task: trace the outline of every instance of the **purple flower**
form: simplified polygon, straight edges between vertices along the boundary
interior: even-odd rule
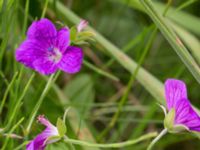
[[[79,71],[80,70],[83,58],[83,53],[81,48],[73,46],[70,46],[70,32],[68,28],[64,27],[59,30],[57,30],[50,20],[46,19],[42,19],[38,21],[34,21],[29,28],[27,34],[27,38],[19,47],[16,51],[16,60],[20,62],[26,66],[35,70],[42,74],[46,75],[51,74],[55,72],[59,69],[65,71],[63,72],[71,73],[75,73]]]
[[[55,137],[55,136],[59,137],[59,134],[57,128],[53,125],[45,118],[43,117],[45,116],[41,115],[38,117],[38,121],[42,124],[46,126],[46,128],[43,132],[39,134],[26,146],[26,150],[44,150],[47,144],[48,144],[52,143],[56,141],[60,138],[57,138],[57,140],[53,139],[48,139],[51,137]]]
[[[88,21],[85,20],[81,20],[77,27],[77,31],[80,32],[88,25]]]
[[[193,131],[197,131],[200,132],[200,117],[194,109],[193,109],[191,104],[187,97],[187,91],[185,83],[179,80],[173,79],[168,79],[165,83],[165,94],[168,112],[170,112],[172,109],[175,112],[173,120],[174,127],[178,126],[182,126],[186,128],[185,129]]]

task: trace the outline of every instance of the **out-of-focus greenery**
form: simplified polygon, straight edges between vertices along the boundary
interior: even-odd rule
[[[43,0],[0,0],[0,129],[4,129],[4,133],[0,134],[0,147],[5,146],[6,150],[14,149],[35,137],[38,133],[42,131],[43,127],[34,120],[29,133],[26,132],[27,125],[32,111],[43,91],[50,77],[40,75],[16,62],[14,55],[16,49],[26,36],[26,30],[33,20],[41,18],[42,12],[59,27],[59,21],[70,27],[80,21],[70,13],[75,14],[81,18],[89,21],[89,25],[94,29],[96,34],[95,41],[83,46],[85,62],[80,72],[74,75],[70,75],[62,72],[51,86],[49,90],[45,96],[37,114],[44,114],[51,122],[55,124],[58,117],[62,117],[66,108],[71,107],[66,121],[68,137],[75,138],[87,141],[105,143],[113,143],[133,139],[139,137],[148,132],[159,131],[163,130],[163,123],[164,115],[157,103],[164,103],[163,84],[167,78],[176,78],[184,81],[187,85],[189,98],[195,107],[200,108],[200,95],[199,91],[200,87],[198,81],[200,77],[198,73],[200,64],[200,44],[199,40],[200,34],[200,2],[197,0],[173,0],[167,10],[167,1],[152,1],[155,12],[161,16],[167,29],[177,34],[182,42],[185,46],[183,52],[187,51],[187,55],[190,59],[186,60],[188,57],[180,57],[180,49],[176,47],[177,45],[168,39],[168,33],[163,32],[163,28],[155,18],[154,14],[150,14],[144,7],[140,0]],[[168,134],[161,139],[156,145],[155,149],[176,150],[174,149],[189,150],[195,150],[200,149],[200,144],[199,139],[192,135],[183,133],[185,134]],[[146,148],[150,142],[150,140],[127,147],[119,148],[125,150],[142,150]],[[62,142],[58,142],[47,147],[48,150],[62,150],[70,149],[69,145]],[[15,139],[5,135],[11,131],[21,137],[20,139]],[[76,146],[76,150],[93,150],[101,148],[92,148],[81,146]],[[110,123],[113,119],[117,111],[119,114],[113,125],[109,128]],[[191,64],[195,64],[196,68],[191,68]],[[137,79],[130,83],[131,78]],[[191,74],[195,71],[195,77]],[[125,103],[120,102],[123,98]],[[15,129],[12,128],[18,123]],[[136,74],[136,78],[131,74]],[[145,51],[148,53],[144,56]],[[126,89],[130,86],[130,90]],[[118,104],[122,104],[120,108]]]

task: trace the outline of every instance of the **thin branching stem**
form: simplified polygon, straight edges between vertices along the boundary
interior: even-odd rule
[[[147,150],[151,150],[156,143],[167,133],[167,129],[165,127],[165,129],[161,131],[159,135],[151,142],[147,149]]]
[[[84,141],[73,139],[71,139],[65,136],[64,139],[65,142],[70,143],[77,145],[85,146],[90,147],[106,148],[117,148],[124,147],[136,144],[140,142],[151,138],[156,136],[158,134],[155,132],[151,133],[149,133],[140,137],[136,139],[130,140],[123,142],[116,143],[104,144],[100,144],[92,143]]]

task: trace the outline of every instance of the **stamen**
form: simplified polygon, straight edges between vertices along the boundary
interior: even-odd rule
[[[48,51],[53,51],[54,47],[52,46],[48,48]]]
[[[62,54],[58,48],[54,47],[49,47],[48,50],[50,52],[48,57],[49,57],[50,60],[56,63],[59,62],[62,56]]]

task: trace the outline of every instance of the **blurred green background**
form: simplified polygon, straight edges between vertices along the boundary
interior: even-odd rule
[[[70,10],[81,18],[88,20],[89,25],[116,47],[132,60],[138,63],[156,78],[156,83],[147,76],[139,76],[136,71],[137,80],[132,83],[129,91],[126,90],[131,79],[131,73],[135,71],[129,64],[114,51],[98,38],[89,45],[83,45],[85,63],[79,73],[72,75],[61,73],[47,94],[42,105],[39,110],[38,114],[44,114],[51,122],[55,124],[58,117],[62,117],[65,109],[71,107],[66,125],[68,128],[68,136],[74,138],[105,143],[113,143],[132,139],[140,136],[146,133],[156,131],[160,132],[163,128],[163,123],[164,115],[160,107],[157,105],[159,101],[163,101],[163,83],[168,78],[176,78],[184,81],[187,85],[189,98],[194,106],[200,109],[200,86],[191,73],[160,31],[148,15],[148,13],[144,13],[142,4],[136,0],[48,0],[0,0],[0,67],[0,99],[2,101],[13,77],[16,72],[20,73],[6,96],[6,102],[0,117],[0,128],[3,128],[9,121],[10,116],[15,105],[31,76],[34,71],[24,67],[20,64],[16,62],[14,56],[15,50],[24,39],[27,28],[33,20],[40,18],[46,2],[47,6],[45,17],[50,19],[59,27],[58,21],[63,23],[69,27],[73,26],[77,19],[72,17],[65,12],[65,9]],[[179,36],[189,53],[198,65],[200,64],[200,44],[199,40],[200,34],[200,1],[196,0],[173,0],[167,9],[167,0],[157,1],[153,1],[155,9],[161,16],[166,9],[167,12],[164,19],[168,19],[178,26],[179,30],[185,30]],[[13,127],[20,118],[24,117],[24,121],[21,124],[14,132],[23,137],[25,136],[24,129],[30,116],[31,111],[39,98],[44,88],[48,78],[37,73],[26,92],[8,131]],[[168,134],[161,139],[155,146],[155,150],[173,150],[177,149],[186,150],[195,150],[200,149],[200,144],[199,139],[192,135],[185,133],[179,134]],[[7,139],[7,150],[14,149],[25,141],[31,139],[44,128],[35,121],[31,129],[31,133],[23,139]],[[119,103],[123,96],[125,101],[114,126],[107,131],[106,130],[115,113],[119,110]],[[142,150],[146,148],[150,142],[150,140],[128,147],[120,148],[120,150]],[[58,143],[47,146],[47,150],[60,150],[69,149],[67,144]],[[0,134],[0,146],[6,142]],[[76,146],[76,149],[83,149],[88,150],[92,148]],[[167,24],[168,27],[173,28],[174,32],[178,32],[172,24]],[[114,54],[108,52],[112,50]]]

